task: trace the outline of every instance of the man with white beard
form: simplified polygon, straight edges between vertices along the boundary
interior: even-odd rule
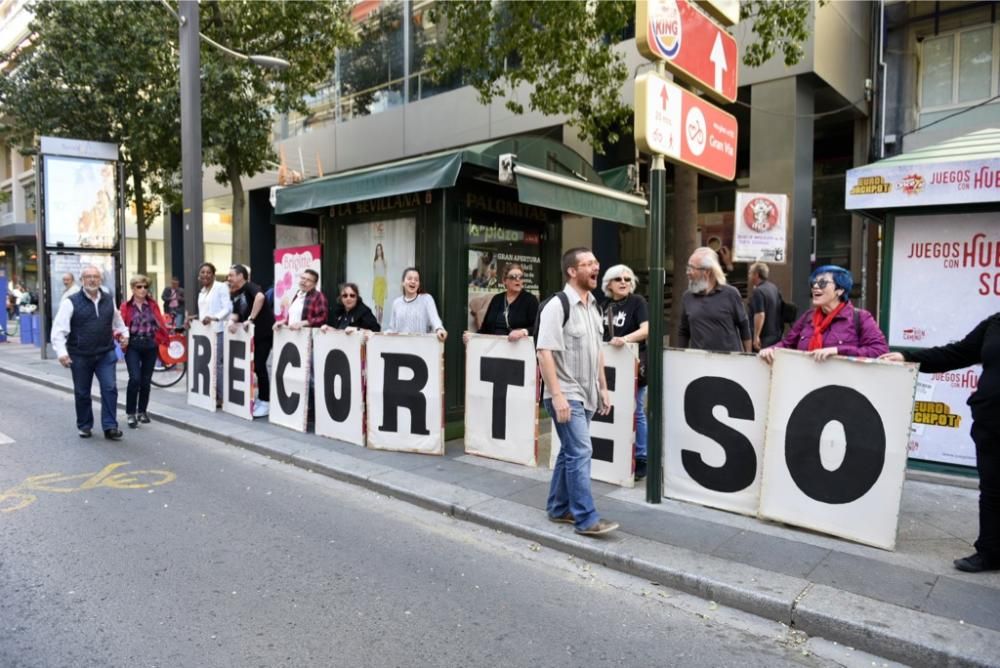
[[[110,294],[101,289],[102,273],[98,267],[88,264],[81,272],[82,290],[61,301],[53,326],[51,340],[60,363],[71,370],[74,387],[77,429],[80,438],[90,438],[94,422],[91,395],[91,385],[96,374],[100,388],[102,410],[101,424],[106,440],[118,440],[122,438],[116,416],[118,395],[115,372],[117,357],[114,344],[117,337],[123,348],[127,347],[129,332]]]
[[[699,247],[690,256],[686,272],[689,282],[689,290],[683,295],[678,347],[715,351],[751,352],[751,335],[749,322],[739,291],[727,283],[717,255],[710,247]]]

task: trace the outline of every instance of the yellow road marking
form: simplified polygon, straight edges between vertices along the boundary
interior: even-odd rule
[[[68,475],[61,473],[54,473],[30,476],[18,485],[0,493],[0,512],[8,513],[25,508],[37,500],[37,495],[31,492],[70,493],[105,487],[115,489],[144,489],[169,483],[176,479],[176,474],[163,470],[137,470],[116,472],[130,462],[116,462],[107,465],[99,472]],[[77,485],[64,486],[75,481],[83,481]]]

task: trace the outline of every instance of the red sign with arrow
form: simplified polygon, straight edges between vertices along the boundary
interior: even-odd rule
[[[663,60],[676,77],[700,89],[720,101],[733,102],[737,96],[738,52],[735,39],[687,0],[637,0],[637,45],[641,53],[650,58]]]

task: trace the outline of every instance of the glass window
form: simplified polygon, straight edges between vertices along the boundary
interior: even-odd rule
[[[342,120],[376,113],[403,104],[404,52],[402,13],[403,9],[402,3],[397,0],[383,3],[378,11],[366,18],[359,28],[360,43],[356,47],[339,54],[338,61],[342,87],[341,112]]]
[[[924,40],[923,48],[922,69],[922,79],[921,83],[922,93],[921,106],[925,108],[952,104],[953,75],[954,65],[954,35]]]
[[[991,82],[993,66],[993,26],[961,33],[960,37],[958,102],[963,102],[983,100],[991,96]]]

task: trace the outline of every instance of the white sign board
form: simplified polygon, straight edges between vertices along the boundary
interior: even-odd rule
[[[877,163],[847,170],[845,190],[845,208],[849,210],[911,207],[937,205],[1000,202],[1000,156],[963,161],[908,164],[881,165]]]
[[[302,432],[306,431],[308,416],[308,401],[310,382],[312,329],[307,327],[293,330],[288,327],[282,327],[274,332],[272,375],[271,383],[272,391],[269,415],[269,422]]]
[[[770,386],[770,368],[755,356],[736,353],[715,353],[697,350],[667,349],[664,353],[664,438],[665,496],[749,515],[757,515],[764,448],[764,436]]]
[[[888,340],[890,346],[915,347],[923,348],[943,345],[962,338],[988,316],[1000,310],[1000,225],[997,213],[966,213],[928,216],[898,216],[893,227]]]
[[[313,364],[315,371],[315,434],[362,446],[365,446],[365,402],[363,376],[363,362],[364,340],[362,333],[347,334],[341,330],[331,330],[325,333],[316,330],[313,337]]]
[[[760,516],[890,550],[894,549],[904,474],[912,404],[917,373],[915,365],[902,365],[858,359],[834,358],[819,364],[802,352],[780,350],[775,353],[765,444],[763,477],[761,489]]]
[[[253,341],[254,325],[250,324],[246,330],[239,324],[231,334],[229,324],[224,328],[223,387],[223,411],[251,421],[255,386],[253,371],[254,366]]]
[[[913,458],[972,467],[976,467],[976,451],[969,433],[972,421],[971,411],[967,401],[978,385],[982,370],[980,365],[949,372],[930,374],[919,374],[914,405],[908,455]]]
[[[444,455],[443,402],[443,343],[434,335],[373,334],[367,344],[367,392],[368,446],[377,449]]]
[[[470,336],[466,351],[465,447],[466,453],[532,466],[537,464],[537,386],[537,362],[533,339],[527,337],[514,342],[508,341],[506,336],[474,335]]]
[[[188,334],[187,401],[188,405],[215,412],[216,408],[217,379],[216,373],[217,338],[211,326],[205,326],[200,321],[192,320]]]
[[[733,246],[733,262],[752,262],[761,261],[774,264],[785,264],[787,259],[788,196],[783,194],[775,194],[736,192]]]
[[[605,342],[602,346],[605,363],[605,371],[612,408],[611,412],[605,416],[595,413],[590,423],[590,433],[593,449],[591,461],[591,478],[625,487],[634,487],[635,397],[637,388],[638,348],[636,343],[616,348]],[[550,462],[550,467],[554,469],[560,448],[558,434],[553,423]]]

